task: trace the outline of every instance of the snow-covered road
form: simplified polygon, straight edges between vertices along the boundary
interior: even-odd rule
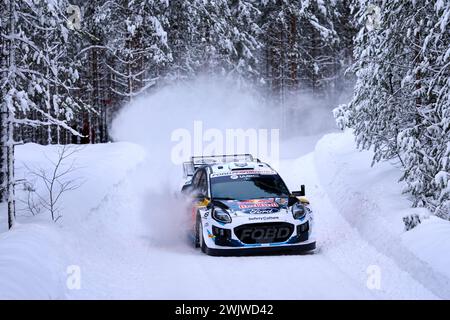
[[[294,189],[301,182],[308,186],[307,192],[315,210],[318,250],[313,254],[294,256],[220,257],[210,257],[191,247],[184,237],[179,235],[179,226],[173,222],[179,216],[161,202],[170,201],[169,197],[152,193],[146,173],[146,165],[141,165],[114,187],[90,213],[87,220],[75,229],[67,229],[65,239],[72,239],[65,244],[69,262],[81,267],[82,283],[81,290],[69,290],[67,294],[69,299],[118,298],[172,299],[363,299],[382,298],[392,299],[437,298],[405,272],[398,268],[392,260],[381,254],[359,237],[332,205],[320,185],[315,169],[313,152],[298,159],[282,161],[280,170],[289,186]],[[374,271],[380,271],[380,287],[374,289],[369,276]]]
[[[21,217],[18,229],[0,235],[0,297],[19,298],[115,299],[119,298],[164,299],[419,299],[447,298],[448,283],[432,269],[415,260],[415,268],[405,268],[405,261],[400,262],[387,251],[367,240],[367,236],[348,222],[342,211],[343,204],[334,202],[322,184],[323,166],[318,175],[316,141],[319,137],[291,141],[304,147],[281,161],[279,171],[292,190],[304,183],[315,213],[315,226],[318,248],[314,254],[246,257],[209,257],[191,246],[184,234],[186,224],[185,209],[176,196],[177,192],[172,182],[180,179],[180,167],[175,171],[173,176],[167,175],[167,182],[157,178],[152,157],[136,144],[120,143],[89,146],[80,151],[77,161],[81,169],[77,174],[88,177],[86,184],[65,197],[63,217],[57,225],[45,222],[45,216],[32,218]],[[49,147],[26,145],[18,150],[18,157],[29,165],[46,162],[44,152],[51,153]],[[80,289],[74,289],[66,284],[71,275],[66,273],[68,266],[75,266],[80,272]]]
[[[84,146],[76,156],[76,163],[79,168],[74,174],[86,179],[82,187],[67,194],[62,203],[63,215],[57,224],[49,223],[47,216],[19,217],[16,230],[0,234],[0,298],[141,299],[421,299],[450,298],[448,259],[441,254],[449,250],[449,222],[430,219],[407,234],[403,231],[401,217],[410,212],[410,202],[402,195],[396,171],[385,164],[382,170],[370,168],[370,153],[356,153],[351,133],[324,135],[323,123],[330,115],[329,110],[302,115],[296,124],[299,135],[289,130],[289,139],[280,140],[280,173],[292,191],[304,183],[315,214],[315,229],[318,248],[314,254],[246,257],[210,257],[193,248],[187,240],[185,230],[188,225],[185,208],[177,196],[182,176],[181,166],[174,166],[170,158],[174,143],[172,134],[181,128],[185,133],[199,119],[205,127],[221,132],[229,128],[276,128],[277,108],[262,112],[258,102],[244,94],[202,85],[197,87],[167,88],[152,96],[137,100],[117,117],[113,126],[113,137],[121,142]],[[25,145],[18,147],[16,164],[19,178],[28,176],[27,167],[49,167],[48,159],[58,146]],[[65,285],[75,275],[67,270],[78,270],[80,288]],[[17,189],[18,198],[26,197],[26,192]],[[439,229],[439,238],[433,237],[436,224]],[[5,222],[0,220],[0,231],[4,231]]]

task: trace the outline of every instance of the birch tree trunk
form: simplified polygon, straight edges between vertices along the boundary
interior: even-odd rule
[[[6,135],[1,138],[5,139],[7,168],[6,175],[7,192],[8,214],[8,225],[10,229],[14,226],[15,220],[15,193],[14,186],[15,188],[14,167],[14,114],[12,108],[9,108],[6,102],[3,103],[6,122]],[[10,33],[9,46],[9,63],[10,77],[9,81],[10,85],[10,89],[15,87],[15,74],[16,70],[15,49],[15,43],[14,39],[15,31],[15,0],[10,0],[10,28],[9,35]],[[3,117],[3,111],[2,113],[2,119]]]
[[[7,192],[6,194],[7,186],[7,179],[6,175],[7,169],[7,154],[6,150],[7,132],[7,121],[6,94],[6,88],[0,88],[0,155],[0,203],[6,201],[7,197]],[[0,74],[0,79],[6,79],[8,75],[8,66],[7,59],[8,61],[7,51],[9,42],[3,37],[1,37],[0,41],[0,69],[2,70]],[[6,10],[6,2],[4,7]]]
[[[13,138],[14,125],[13,127],[14,116],[12,111],[8,111],[7,124],[7,152],[7,189],[8,211],[8,225],[10,229],[14,226],[15,220],[15,193],[14,162],[14,136]]]
[[[4,101],[3,91],[1,97],[2,101],[0,115],[0,202],[6,201],[7,197],[7,147],[6,149],[7,141],[7,120],[8,116],[6,103]]]

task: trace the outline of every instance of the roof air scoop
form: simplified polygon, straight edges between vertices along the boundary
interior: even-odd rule
[[[234,162],[229,165],[230,170],[234,171],[235,170],[249,170],[254,169],[254,167],[253,165],[246,162]]]
[[[247,167],[248,164],[245,162],[235,162],[235,166],[240,168]]]

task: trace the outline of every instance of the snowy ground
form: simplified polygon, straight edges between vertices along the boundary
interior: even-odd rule
[[[401,192],[403,185],[398,183],[400,172],[396,167],[395,163],[380,163],[371,168],[371,152],[355,152],[351,131],[341,134],[329,134],[320,140],[315,149],[315,164],[320,174],[320,181],[337,209],[365,240],[372,244],[378,251],[393,258],[400,267],[440,296],[450,297],[450,258],[443,252],[450,252],[450,222],[431,216],[425,208],[410,208],[410,200]],[[417,213],[422,219],[423,223],[410,231],[405,233],[402,218],[410,213]]]
[[[279,171],[292,191],[304,183],[315,213],[315,228],[319,247],[314,254],[296,256],[212,257],[202,254],[187,242],[185,208],[177,197],[182,175],[181,167],[173,165],[170,157],[174,142],[170,135],[179,128],[192,132],[192,124],[201,119],[204,129],[251,128],[278,128],[279,109],[262,110],[260,103],[242,92],[233,92],[222,86],[204,85],[163,89],[153,96],[137,99],[116,118],[113,127],[113,136],[120,142],[81,147],[74,157],[76,168],[71,177],[85,180],[80,188],[64,195],[62,202],[62,217],[56,224],[49,221],[48,213],[32,217],[23,209],[23,203],[18,201],[18,226],[6,233],[6,207],[0,207],[0,298],[105,299],[132,298],[155,299],[450,299],[450,259],[446,253],[450,251],[450,222],[431,217],[410,232],[403,231],[402,217],[414,211],[425,217],[429,212],[419,209],[411,209],[407,197],[401,193],[402,185],[397,183],[400,171],[388,162],[370,168],[370,152],[356,152],[351,132],[326,134],[323,123],[332,113],[315,105],[314,112],[301,112],[297,115],[295,136],[283,137],[279,146],[280,162]],[[54,159],[58,147],[27,144],[17,147],[17,179],[31,179],[28,171],[42,168],[49,170],[49,160]],[[19,199],[26,199],[26,194],[19,185],[16,193]],[[39,181],[34,181],[39,191],[45,190]]]
[[[440,271],[445,271],[449,258],[437,258],[436,243],[440,244],[439,250],[446,249],[439,237],[448,238],[449,223],[432,219],[410,232],[403,234],[400,217],[410,210],[408,201],[399,193],[400,185],[390,186],[395,170],[387,165],[369,172],[367,155],[353,151],[349,133],[328,135],[321,139],[314,150],[310,150],[314,144],[305,143],[307,154],[282,161],[280,171],[291,188],[296,190],[301,182],[307,185],[307,193],[314,207],[319,248],[315,254],[295,256],[241,257],[209,257],[192,248],[182,236],[182,224],[173,222],[181,220],[182,207],[167,204],[175,197],[169,184],[156,187],[152,179],[151,156],[142,147],[129,143],[117,143],[86,147],[77,154],[78,174],[88,178],[81,188],[67,195],[64,201],[64,215],[58,224],[43,222],[44,216],[19,218],[20,223],[14,231],[0,234],[0,298],[50,298],[89,299],[104,298],[189,299],[415,299],[449,298],[449,281]],[[44,161],[43,152],[52,154],[48,147],[26,145],[18,148],[18,171],[23,173],[22,160],[37,166]],[[78,266],[81,273],[81,289],[70,290],[66,285],[68,266]],[[367,285],[370,270],[380,270],[380,289],[371,289]],[[385,229],[386,240],[378,232]],[[374,207],[378,203],[384,204],[382,208]],[[371,196],[363,201],[359,197]],[[427,241],[418,241],[426,236]]]

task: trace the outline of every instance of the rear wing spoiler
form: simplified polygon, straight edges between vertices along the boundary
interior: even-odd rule
[[[192,156],[191,161],[183,162],[183,169],[185,178],[192,177],[196,169],[203,166],[212,164],[216,164],[230,162],[251,162],[255,161],[255,160],[251,154],[229,154],[227,155],[201,156]],[[257,163],[260,159],[256,159]]]

